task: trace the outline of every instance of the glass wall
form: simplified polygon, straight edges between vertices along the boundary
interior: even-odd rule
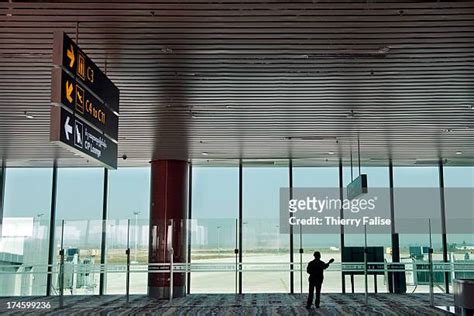
[[[283,268],[288,270],[288,267],[277,263],[290,263],[289,252],[289,235],[280,233],[279,221],[280,215],[280,188],[289,188],[289,175],[288,162],[284,161],[275,166],[273,162],[268,162],[269,166],[253,164],[249,162],[243,164],[243,220],[242,224],[243,244],[242,248],[243,254],[243,263],[257,263],[257,265],[246,265],[247,269],[255,270],[265,268],[268,272],[253,271],[243,272],[243,293],[268,292],[281,292],[286,293],[290,292],[288,271],[277,271]]]
[[[123,268],[126,263],[126,249],[128,244],[131,251],[132,270],[145,270],[148,261],[149,221],[150,189],[150,167],[142,168],[123,168],[109,171],[108,215],[106,245],[107,252],[106,261],[108,268],[106,294],[113,294],[124,293],[126,284],[126,275]],[[130,277],[130,294],[145,294],[147,290],[147,274],[143,272],[131,272]]]
[[[191,205],[192,221],[188,228],[190,233],[191,259],[192,264],[219,268],[218,264],[235,264],[235,258],[234,249],[237,249],[236,221],[238,217],[239,200],[239,169],[237,161],[234,166],[219,167],[193,166],[192,171],[192,200]],[[234,272],[196,272],[191,272],[190,287],[191,293],[235,293],[236,280]]]
[[[313,255],[314,251],[320,251],[322,256],[321,260],[326,262],[333,257],[336,263],[341,262],[340,249],[340,234],[299,234],[298,228],[294,232],[294,258],[295,266],[300,266],[302,269],[302,273],[295,273],[294,284],[295,293],[308,293],[308,286],[306,268],[308,262],[314,259]],[[339,188],[339,167],[307,167],[298,165],[298,161],[293,161],[293,188]],[[341,292],[341,272],[337,271],[326,271],[322,290],[325,292]],[[300,256],[299,248],[303,248],[304,253]]]
[[[191,293],[234,293],[237,287],[235,269],[236,257],[234,251],[238,246],[239,180],[242,186],[242,256],[243,260],[242,287],[244,293],[290,292],[290,235],[280,232],[280,189],[290,187],[290,173],[288,161],[243,161],[242,176],[240,180],[238,162],[224,166],[194,166],[192,170],[191,193],[191,210],[192,220],[188,226],[191,261],[193,265],[190,281]],[[52,168],[6,168],[4,222],[0,244],[0,260],[2,272],[0,276],[1,285],[0,295],[44,295],[46,291],[46,272],[52,188]],[[55,253],[57,254],[62,242],[66,251],[65,280],[65,294],[99,294],[99,273],[97,268],[101,253],[104,168],[59,168],[57,183]],[[131,294],[146,294],[147,278],[145,270],[148,257],[148,235],[150,176],[150,168],[126,168],[109,172],[108,217],[106,224],[106,294],[125,294],[125,252],[128,234],[132,261]],[[439,166],[424,167],[394,167],[394,189],[406,189],[416,193],[409,201],[395,190],[395,226],[402,225],[409,207],[407,202],[417,204],[417,209],[409,212],[432,220],[432,239],[435,260],[442,261],[443,255],[440,221],[441,209],[439,195],[426,197],[421,189],[439,189]],[[457,233],[451,227],[459,218],[460,211],[474,212],[474,194],[469,203],[458,204],[449,189],[474,189],[474,167],[444,167],[445,199],[448,233],[448,259],[457,262],[473,261],[474,233]],[[341,262],[340,234],[301,234],[295,229],[293,246],[294,268],[303,270],[295,272],[293,286],[296,293],[307,292],[307,275],[305,269],[315,250],[322,252],[322,260],[336,259],[335,269],[326,272],[323,291],[328,292],[341,292],[342,277],[337,263]],[[423,247],[429,246],[428,221],[417,227],[417,232],[400,234],[401,259],[407,270],[408,291],[427,292],[428,288],[425,276],[411,270],[422,266],[428,257]],[[296,160],[292,163],[293,188],[339,188],[339,167],[308,167]],[[368,175],[369,189],[379,188],[389,189],[389,168],[385,167],[362,167],[361,172]],[[391,235],[387,234],[368,234],[368,246],[383,246],[386,261],[391,262]],[[345,246],[364,246],[364,236],[345,234]],[[343,187],[359,174],[356,170],[351,178],[350,167],[343,167]],[[378,292],[386,291],[385,277],[381,274],[378,279]],[[435,276],[435,291],[443,292],[444,280]],[[359,293],[364,287],[363,278],[355,276],[355,288]],[[52,293],[58,294],[58,280],[54,275]],[[386,203],[382,216],[390,217],[390,205]],[[74,275],[72,266],[81,265],[81,271]],[[375,286],[373,277],[369,277],[369,291]],[[350,279],[346,279],[346,292],[350,291]],[[60,223],[65,219],[64,234]],[[304,250],[300,257],[299,248]]]
[[[49,224],[51,205],[52,168],[6,168],[5,186],[4,214],[1,240],[0,241],[0,262],[2,273],[0,277],[0,296],[24,295],[46,295],[46,280],[48,249]],[[11,274],[6,274],[2,272],[11,272]]]

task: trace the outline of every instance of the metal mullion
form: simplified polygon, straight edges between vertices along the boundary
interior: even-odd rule
[[[191,274],[190,270],[191,258],[191,235],[190,228],[192,217],[192,162],[189,163],[189,168],[188,173],[189,171],[188,182],[188,225],[186,225],[188,234],[188,240],[187,253],[188,261],[189,267],[188,265],[189,270],[187,274],[187,294],[191,294],[191,288],[190,290],[191,282]]]
[[[294,270],[293,272],[294,264],[294,246],[293,225],[290,225],[289,229],[290,247],[290,293],[294,295]],[[292,159],[289,159],[289,195],[290,201],[293,197],[293,168]],[[291,217],[291,212],[290,215]]]
[[[440,158],[438,167],[439,179],[440,199],[441,221],[442,238],[443,260],[444,262],[448,262],[448,248],[447,243],[446,220],[446,212],[444,182],[444,171],[443,162]],[[449,295],[449,272],[445,272],[444,278],[445,284],[445,292]]]
[[[102,268],[101,270],[99,284],[99,295],[103,295],[105,291],[105,273],[106,249],[107,225],[106,225],[108,217],[108,186],[109,184],[108,169],[104,168],[103,188],[103,192],[102,223],[102,227],[101,248],[100,263]]]
[[[239,233],[238,237],[239,241],[239,254],[238,258],[239,266],[239,294],[242,294],[242,274],[241,267],[242,263],[243,243],[243,237],[242,233],[243,223],[243,170],[242,161],[240,158],[239,163],[239,217]]]
[[[49,296],[51,295],[52,282],[53,278],[53,267],[55,252],[55,234],[56,212],[57,186],[57,163],[54,159],[52,177],[51,196],[50,218],[49,225],[49,234],[48,263],[48,267],[46,295]]]

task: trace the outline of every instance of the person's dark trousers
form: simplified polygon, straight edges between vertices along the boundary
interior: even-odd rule
[[[309,293],[308,297],[307,304],[308,307],[312,305],[313,298],[314,294],[314,290],[316,290],[316,298],[315,303],[316,307],[319,307],[320,305],[320,299],[322,283],[322,280],[311,281],[310,279],[309,284]]]

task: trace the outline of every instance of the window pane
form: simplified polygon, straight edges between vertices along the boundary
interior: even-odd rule
[[[236,232],[236,220],[238,216],[239,176],[239,169],[237,165],[229,167],[212,167],[192,166],[192,220],[188,227],[191,240],[191,263],[196,265],[209,264],[235,264]],[[191,272],[191,293],[235,293],[235,272],[225,272]]]
[[[143,271],[148,261],[148,245],[149,233],[148,229],[150,196],[150,168],[123,168],[109,171],[109,182],[107,234],[107,253],[106,262],[109,268],[106,280],[107,284],[106,294],[124,294],[126,290],[126,273],[123,272],[126,264],[127,235],[129,238],[129,244],[131,252],[132,271],[139,268]],[[130,294],[145,294],[147,290],[147,274],[143,272],[130,272]],[[127,226],[130,219],[130,227]]]
[[[456,218],[456,215],[460,213],[456,208],[460,206],[456,201],[452,200],[448,190],[459,189],[469,189],[469,191],[461,191],[463,195],[471,191],[470,190],[474,189],[474,167],[444,167],[444,180],[446,191],[446,206],[447,228],[448,233],[447,237],[448,241],[448,248],[452,253],[453,259],[458,259],[466,257],[473,257],[472,251],[467,251],[468,246],[474,246],[474,234],[462,233],[456,233],[456,227],[449,227],[450,222],[449,218]],[[474,214],[474,196],[471,196],[472,198],[468,204],[462,206],[467,209],[470,214]],[[466,211],[462,210],[463,215]]]
[[[56,230],[55,237],[56,253],[58,255],[62,240],[65,253],[65,289],[64,293],[68,295],[95,294],[99,294],[99,273],[92,269],[93,264],[100,264],[102,228],[103,186],[104,168],[58,168],[58,174]],[[79,263],[84,272],[73,275],[72,268]],[[53,294],[58,292],[57,274],[53,279]],[[64,234],[62,235],[61,221],[64,220]],[[59,256],[55,256],[55,260],[59,263]]]
[[[65,220],[75,220],[102,219],[104,169],[100,168],[58,168],[57,201],[56,205],[57,213],[56,218],[58,221]]]
[[[290,269],[285,263],[289,263],[289,234],[280,234],[280,211],[279,199],[281,187],[289,188],[289,170],[288,166],[269,167],[243,166],[243,226],[242,230],[243,238],[243,263],[259,263],[258,268],[265,264],[265,269],[271,272],[243,272],[243,292],[247,293],[264,292],[289,292],[289,271],[270,271],[280,269]],[[274,263],[284,263],[278,266]]]
[[[398,232],[401,218],[405,218],[406,210],[400,206],[408,203],[417,206],[417,213],[421,219],[427,221],[420,224],[418,228],[419,233],[400,233],[399,237],[400,245],[400,256],[402,262],[412,263],[414,259],[421,262],[428,260],[428,255],[423,251],[421,247],[429,247],[430,243],[429,224],[428,219],[433,220],[431,237],[434,251],[433,260],[440,262],[443,258],[440,218],[441,213],[439,191],[432,193],[428,193],[428,198],[420,190],[419,197],[415,194],[412,196],[410,201],[406,201],[406,197],[398,197],[395,190],[394,204],[395,208],[395,221]],[[438,167],[394,167],[394,188],[413,188],[412,192],[424,188],[439,188],[439,176]],[[428,292],[429,288],[427,284],[427,273],[421,272],[415,274],[411,272],[407,272],[407,291],[410,292],[415,289],[419,292]],[[444,287],[444,280],[442,275],[439,277],[435,275],[435,283]],[[435,291],[442,292],[440,288],[435,286]]]
[[[294,233],[294,258],[295,266],[302,267],[302,273],[295,273],[295,292],[308,293],[308,276],[306,272],[306,267],[309,261],[314,259],[313,255],[314,251],[321,251],[321,260],[326,262],[333,257],[336,263],[341,261],[340,252],[340,234],[301,234],[301,245],[300,242],[300,235],[297,227]],[[305,187],[314,188],[339,188],[339,167],[293,167],[293,188],[300,188]],[[341,271],[326,271],[324,274],[324,281],[322,289],[323,292],[332,292],[341,293]],[[300,257],[299,248],[303,248],[304,252]]]
[[[378,201],[382,201],[386,204],[376,203],[376,214],[370,214],[371,217],[378,216],[385,219],[390,219],[390,203],[389,178],[389,170],[388,166],[384,167],[369,167],[361,166],[361,174],[367,174],[368,190],[377,190],[377,195]],[[384,247],[385,260],[391,261],[391,233],[381,234],[373,234],[369,232],[367,235],[367,246],[372,247]],[[345,234],[345,247],[363,247],[365,244],[365,238],[364,234]],[[359,176],[358,166],[354,166],[351,176],[351,167],[347,166],[343,168],[344,186],[345,187]],[[365,292],[365,283],[363,275],[354,275],[354,287],[356,292]],[[385,285],[385,275],[380,273],[377,277],[377,292],[386,292],[387,288]],[[368,288],[370,292],[375,292],[375,279],[371,274],[368,278]],[[350,279],[348,275],[346,278],[346,291],[350,291]],[[368,226],[368,231],[371,229]]]
[[[444,167],[445,201],[446,208],[448,255],[449,260],[459,263],[464,261],[471,262],[474,258],[474,234],[472,231],[474,228],[473,218],[474,214],[474,195],[472,191],[474,190],[474,167]],[[474,279],[474,274],[467,272],[456,272],[454,277],[458,279]]]
[[[46,295],[46,280],[49,232],[49,221],[51,205],[52,168],[6,168],[4,218],[0,248],[0,253],[3,258],[9,258],[10,262],[3,261],[1,265],[10,264],[21,265],[8,269],[12,274],[0,274],[0,295]],[[20,274],[14,274],[16,272],[23,272]]]

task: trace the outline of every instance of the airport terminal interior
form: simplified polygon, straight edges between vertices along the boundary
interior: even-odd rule
[[[5,0],[0,2],[0,314],[5,315],[109,315],[474,315],[474,0],[140,0],[136,1],[54,0]],[[316,277],[307,263],[321,263],[322,299],[307,301]]]

